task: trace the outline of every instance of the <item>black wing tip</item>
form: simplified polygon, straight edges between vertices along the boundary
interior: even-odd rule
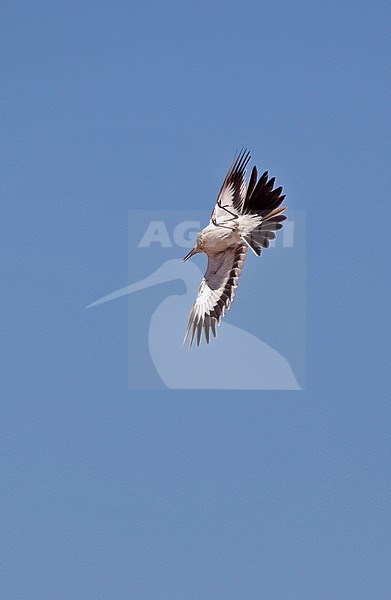
[[[230,166],[227,176],[228,177],[232,176],[237,173],[244,175],[247,166],[251,158],[251,152],[246,148],[242,146],[241,150],[237,150],[235,154],[234,159]]]
[[[219,311],[219,317],[214,311],[209,314],[204,315],[204,317],[199,320],[194,320],[191,312],[190,315],[189,320],[183,343],[183,345],[187,345],[190,350],[195,342],[196,347],[200,347],[203,338],[208,345],[211,340],[210,332],[215,339],[217,336],[216,325],[220,325],[223,314],[220,308]]]
[[[183,345],[187,345],[190,350],[194,344],[198,347],[200,346],[203,338],[208,345],[211,339],[210,332],[212,332],[213,337],[216,338],[216,321],[219,325],[219,319],[212,313],[199,317],[195,316],[193,309],[190,313],[187,327],[183,342]]]
[[[276,178],[274,177],[269,178],[269,173],[266,169],[257,181],[254,181],[253,175],[254,169],[253,170],[250,179],[243,208],[243,212],[254,213],[260,213],[266,215],[273,212],[273,210],[280,206],[286,197],[281,186],[274,188]]]

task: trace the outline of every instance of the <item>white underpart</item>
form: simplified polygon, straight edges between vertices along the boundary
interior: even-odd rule
[[[262,217],[257,215],[251,214],[244,214],[238,216],[238,221],[237,219],[239,233],[243,235],[248,235],[256,228],[262,223]]]

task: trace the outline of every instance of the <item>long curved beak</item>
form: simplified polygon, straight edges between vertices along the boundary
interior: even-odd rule
[[[195,254],[196,252],[195,248],[194,248],[183,258],[183,262],[185,262]]]

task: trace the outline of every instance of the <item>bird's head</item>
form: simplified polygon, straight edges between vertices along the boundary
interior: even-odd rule
[[[195,254],[198,253],[203,252],[203,239],[202,232],[198,232],[196,240],[193,249],[183,258],[183,262],[187,261],[190,258]]]

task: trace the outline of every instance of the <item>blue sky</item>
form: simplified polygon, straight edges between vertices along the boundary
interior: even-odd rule
[[[386,300],[386,247],[389,218],[389,91],[386,86],[390,10],[388,3],[336,2],[38,2],[3,2],[0,9],[2,36],[1,159],[3,278],[2,475],[2,596],[8,600],[168,599],[385,600],[390,592],[389,560],[389,372],[386,349],[389,304]],[[86,312],[86,304],[128,283],[128,210],[208,210],[235,149],[248,145],[256,162],[279,178],[292,208],[305,211],[307,224],[306,349],[306,389],[299,392],[144,392],[128,390],[128,304],[126,299]]]

